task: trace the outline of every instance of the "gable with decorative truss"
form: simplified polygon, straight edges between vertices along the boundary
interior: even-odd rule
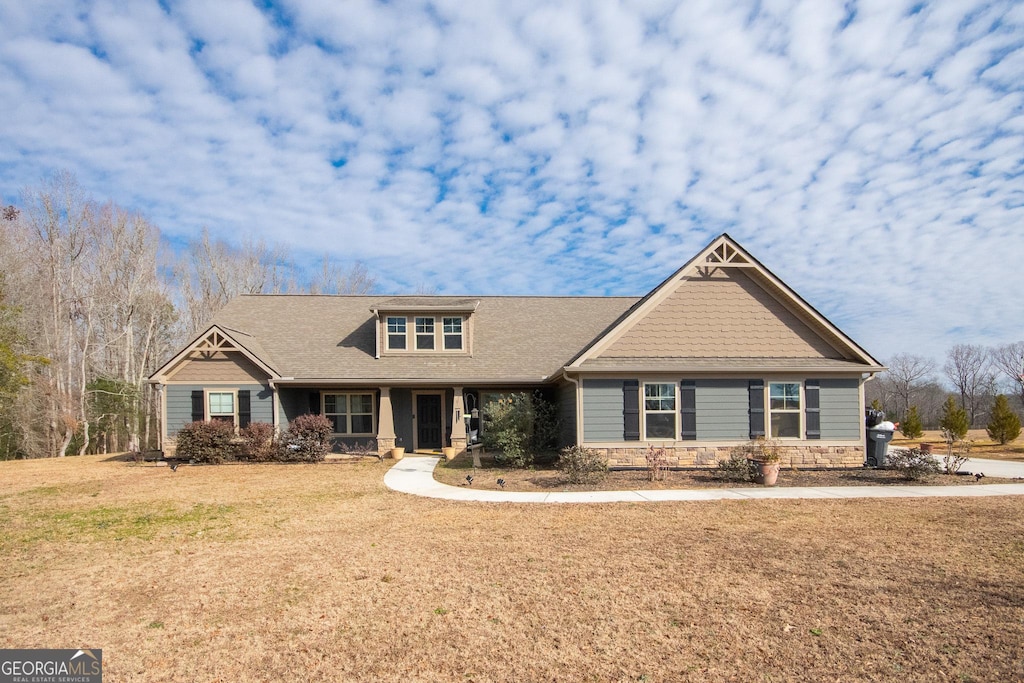
[[[727,236],[723,234],[647,296],[622,320],[574,361],[571,366],[580,367],[586,360],[605,359],[680,358],[703,359],[843,359],[875,367],[878,363]]]
[[[164,381],[206,383],[215,382],[264,383],[277,374],[234,338],[221,328],[213,326],[201,335],[181,353],[165,365],[155,376],[160,376]]]

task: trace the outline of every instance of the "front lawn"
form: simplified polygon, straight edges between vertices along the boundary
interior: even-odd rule
[[[89,457],[0,463],[0,549],[5,567],[0,589],[0,647],[102,648],[108,681],[418,681],[1019,680],[1024,632],[1024,505],[1019,497],[946,499],[745,501],[548,505],[463,503],[414,497],[387,490],[381,480],[390,463],[300,464],[158,467]]]

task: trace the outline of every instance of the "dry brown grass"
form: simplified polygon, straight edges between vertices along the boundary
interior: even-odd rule
[[[984,459],[1013,460],[1017,461],[1024,460],[1024,437],[1018,439],[1003,446],[989,438],[985,429],[973,429],[968,432],[967,440],[974,441],[970,452],[971,456]],[[905,439],[898,430],[892,442],[893,446],[907,447],[916,446],[921,443],[932,443],[935,454],[945,453],[946,445],[940,430],[926,430],[920,439]]]
[[[381,482],[387,463],[182,467],[178,472],[87,457],[53,461],[0,463],[0,547],[5,567],[0,589],[0,647],[102,647],[110,681],[563,680],[627,681],[782,680],[1018,680],[1024,677],[1024,510],[1021,498],[791,501],[586,505],[467,504],[417,498],[385,490]]]

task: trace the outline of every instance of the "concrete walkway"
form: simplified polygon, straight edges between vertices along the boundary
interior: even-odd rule
[[[987,485],[979,484],[952,486],[854,486],[832,487],[772,487],[709,489],[680,489],[633,491],[539,492],[512,492],[476,489],[469,486],[451,486],[435,481],[432,472],[440,458],[435,456],[407,456],[389,469],[384,478],[385,485],[396,491],[426,497],[462,501],[527,503],[587,503],[774,499],[790,499],[889,498],[1024,495],[1024,483]],[[972,472],[981,471],[990,476],[1024,476],[1024,463],[1012,463],[1020,468],[1017,474],[996,474],[995,470],[989,471],[989,463],[1008,466],[1009,462],[972,460],[968,464]]]

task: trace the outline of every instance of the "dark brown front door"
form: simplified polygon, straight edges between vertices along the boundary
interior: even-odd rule
[[[432,394],[418,394],[416,401],[417,435],[417,449],[440,449],[442,445],[442,419],[441,396]]]

